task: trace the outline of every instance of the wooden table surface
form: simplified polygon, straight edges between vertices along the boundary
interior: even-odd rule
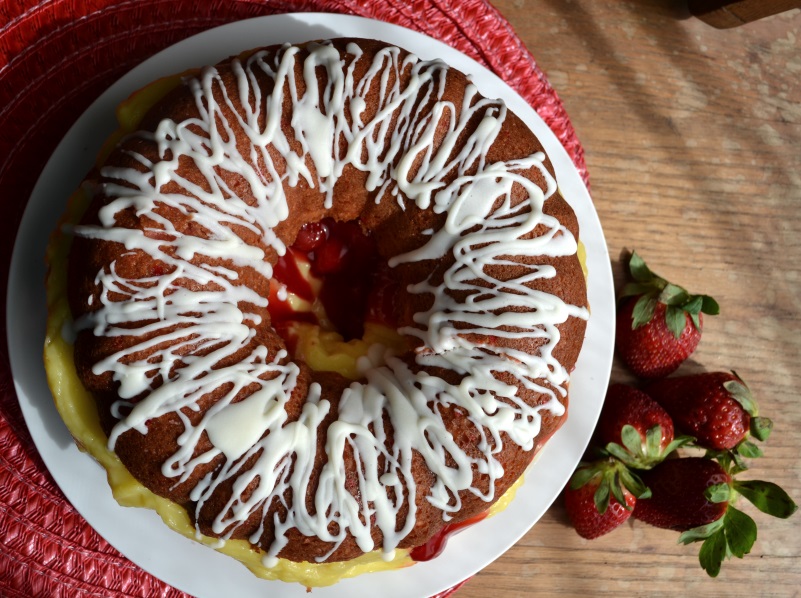
[[[735,369],[753,389],[763,414],[774,419],[775,431],[765,446],[765,456],[740,477],[775,481],[801,504],[801,382],[801,105],[801,12],[796,10],[730,30],[716,30],[689,16],[682,1],[672,0],[493,0],[496,7],[509,20],[561,96],[586,152],[593,198],[603,226],[617,282],[622,281],[621,251],[635,248],[659,274],[694,291],[715,295],[721,306],[721,316],[707,319],[701,346],[679,372]],[[631,520],[610,535],[591,541],[582,540],[568,525],[560,501],[509,552],[466,584],[457,594],[458,598],[497,596],[612,595],[801,596],[801,512],[788,520],[773,519],[744,504],[759,526],[759,537],[750,555],[724,563],[720,576],[713,581],[699,568],[696,545],[677,545],[678,534]],[[616,363],[612,381],[627,381],[627,375]]]

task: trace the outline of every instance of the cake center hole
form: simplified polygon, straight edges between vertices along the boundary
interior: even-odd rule
[[[382,329],[379,337],[395,327],[392,315],[392,301],[396,293],[389,270],[380,258],[373,238],[364,232],[357,221],[338,222],[328,218],[318,222],[306,224],[300,231],[294,243],[275,265],[268,307],[273,326],[286,342],[289,349],[295,356],[306,360],[314,369],[315,365],[302,351],[313,345],[315,350],[344,351],[355,357],[358,341],[364,338],[365,352],[374,339],[376,329]]]

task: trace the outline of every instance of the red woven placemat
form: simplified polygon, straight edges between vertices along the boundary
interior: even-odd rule
[[[116,79],[154,53],[186,37],[218,25],[247,18],[280,13],[317,11],[351,14],[388,21],[438,38],[490,68],[521,94],[535,108],[565,146],[586,183],[587,175],[581,148],[562,105],[540,69],[505,19],[484,0],[217,0],[198,4],[189,0],[19,0],[0,3],[0,195],[3,201],[3,216],[0,220],[0,335],[0,524],[0,596],[5,598],[142,597],[178,598],[187,596],[139,569],[101,538],[67,502],[48,473],[35,448],[23,420],[14,390],[7,357],[5,312],[8,269],[16,231],[32,188],[51,152],[78,116]]]

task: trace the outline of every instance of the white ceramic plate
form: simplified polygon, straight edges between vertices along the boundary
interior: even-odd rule
[[[497,76],[451,47],[418,33],[391,24],[350,16],[326,14],[293,14],[252,19],[219,27],[178,43],[141,64],[113,85],[85,112],[60,143],[42,173],[30,199],[19,230],[10,271],[7,320],[12,369],[17,393],[29,430],[49,470],[69,500],[106,540],[144,569],[185,592],[204,598],[234,595],[240,598],[271,596],[306,597],[306,590],[301,585],[259,580],[237,562],[172,532],[149,510],[122,508],[113,500],[102,470],[90,457],[79,452],[56,411],[45,378],[42,356],[46,320],[44,254],[48,238],[65,206],[69,195],[89,170],[103,141],[116,127],[113,110],[127,95],[158,77],[215,62],[244,49],[276,43],[345,36],[381,39],[408,49],[425,59],[440,58],[471,76],[485,95],[502,97],[539,137],[554,165],[561,190],[578,215],[582,239],[588,251],[589,299],[592,309],[584,346],[572,379],[569,420],[544,449],[510,507],[502,513],[453,537],[441,557],[403,570],[367,575],[314,590],[314,598],[332,598],[348,596],[427,597],[446,589],[479,571],[512,546],[541,516],[558,495],[586,447],[596,423],[610,375],[614,332],[614,298],[610,263],[601,226],[588,193],[566,151],[533,109]]]

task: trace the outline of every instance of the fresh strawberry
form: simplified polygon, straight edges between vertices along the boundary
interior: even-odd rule
[[[623,290],[617,316],[616,343],[619,355],[632,372],[643,378],[657,378],[666,376],[676,370],[695,350],[700,340],[703,323],[702,314],[714,315],[719,312],[719,306],[711,297],[704,295],[693,295],[653,273],[635,251],[629,262],[630,273],[634,281],[626,285]]]
[[[649,496],[648,489],[644,487],[638,477],[633,474],[621,463],[613,459],[609,459],[590,463],[581,464],[572,477],[564,493],[565,506],[569,517],[578,534],[587,539],[592,539],[608,533],[623,523],[630,517],[638,497]]]
[[[731,477],[716,461],[699,457],[669,459],[649,471],[642,473],[642,480],[651,490],[651,497],[640,501],[635,508],[635,518],[657,527],[683,531],[715,521],[723,515],[728,505],[727,502],[710,502],[704,494],[708,487],[723,484],[728,487],[731,483]]]
[[[608,390],[596,431],[598,440],[605,446],[607,451],[628,466],[637,469],[649,469],[664,460],[666,456],[681,446],[693,440],[691,437],[681,437],[674,439],[674,426],[670,415],[655,401],[645,393],[635,388],[621,384],[612,384]]]
[[[735,508],[731,503],[740,495],[753,503],[760,511],[781,518],[789,518],[797,509],[797,505],[782,489],[773,483],[756,480],[738,482],[715,460],[697,457],[668,460],[643,474],[643,482],[647,483],[652,493],[651,497],[638,500],[634,509],[635,518],[655,526],[683,531],[679,541],[686,544],[703,540],[699,555],[700,566],[713,578],[718,575],[723,560],[732,556],[740,558],[749,553],[757,535],[756,524],[750,516]]]
[[[618,353],[625,364],[634,374],[641,378],[657,378],[669,375],[679,367],[695,350],[700,340],[703,322],[699,313],[698,327],[691,324],[687,315],[681,312],[685,320],[679,324],[683,327],[678,337],[667,327],[667,305],[657,302],[652,308],[647,320],[639,324],[637,313],[642,306],[640,302],[644,297],[624,299],[618,310],[616,330],[616,345]]]
[[[768,418],[758,417],[757,406],[747,386],[735,373],[723,372],[709,372],[700,374],[666,379],[651,383],[646,390],[673,418],[676,425],[680,430],[694,436],[699,446],[715,451],[727,451],[735,449],[741,457],[761,457],[761,450],[747,438],[750,433],[755,438],[762,441],[767,439],[773,424]]]

